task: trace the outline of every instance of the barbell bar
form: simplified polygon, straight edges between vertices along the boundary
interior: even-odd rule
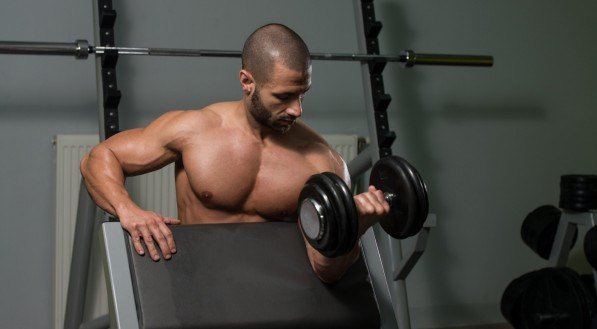
[[[73,43],[43,42],[0,41],[0,54],[45,55],[73,56],[78,59],[87,59],[90,54],[102,55],[113,52],[119,55],[173,56],[184,57],[227,57],[238,58],[242,56],[242,51],[168,48],[122,47],[97,47],[89,44],[88,40],[77,40]],[[311,53],[311,59],[316,60],[349,61],[357,61],[366,62],[375,61],[398,62],[407,67],[411,67],[415,65],[471,66],[489,67],[493,66],[493,57],[485,55],[459,55],[437,54],[419,54],[411,50],[406,50],[397,55],[385,55],[338,53]]]

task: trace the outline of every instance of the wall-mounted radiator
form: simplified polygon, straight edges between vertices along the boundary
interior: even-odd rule
[[[99,140],[97,135],[58,135],[55,142],[56,154],[56,232],[55,255],[55,314],[54,328],[59,329],[63,328],[64,314],[68,284],[79,189],[81,177],[79,170],[79,164],[81,159]],[[142,208],[156,212],[166,216],[177,217],[177,211],[174,186],[174,165],[169,165],[158,171],[127,179],[127,187],[132,197]],[[94,242],[92,249],[93,254],[88,287],[85,315],[84,320],[93,319],[108,312],[106,291],[100,259]],[[324,135],[325,139],[348,162],[356,156],[364,140],[356,135]]]

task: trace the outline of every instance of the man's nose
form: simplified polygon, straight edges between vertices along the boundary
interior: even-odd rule
[[[295,100],[294,100],[286,110],[286,112],[287,114],[297,118],[301,116],[302,114],[302,100],[303,99],[299,98]]]

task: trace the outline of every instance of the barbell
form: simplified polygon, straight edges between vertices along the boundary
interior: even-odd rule
[[[119,55],[173,56],[188,57],[227,57],[238,58],[242,56],[242,51],[169,48],[127,47],[105,46],[92,46],[87,40],[79,39],[72,43],[44,42],[0,41],[0,54],[43,55],[73,56],[78,59],[87,59],[91,53],[99,56],[112,53]],[[348,53],[311,53],[311,60],[351,61],[372,62],[376,61],[389,62],[398,62],[407,67],[417,65],[477,66],[486,67],[493,66],[493,57],[485,55],[460,55],[438,54],[419,54],[411,50],[406,50],[397,55],[352,54]]]

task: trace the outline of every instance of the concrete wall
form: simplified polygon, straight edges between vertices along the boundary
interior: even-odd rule
[[[395,98],[389,109],[391,124],[399,137],[394,149],[417,166],[429,185],[432,211],[438,215],[438,227],[432,231],[428,250],[407,281],[415,328],[501,321],[498,305],[504,287],[514,277],[545,264],[521,243],[518,233],[522,217],[539,204],[557,202],[559,174],[575,172],[596,173],[597,161],[594,149],[597,100],[592,96],[597,80],[593,59],[597,53],[597,3],[583,1],[555,2],[512,2],[377,0],[376,13],[385,26],[380,36],[382,53],[395,53],[408,48],[421,52],[482,53],[495,55],[497,65],[490,69],[422,67],[405,70],[394,64],[385,70],[386,91]],[[54,190],[53,136],[60,133],[97,133],[94,60],[81,61],[65,58],[0,55],[0,200],[3,228],[0,232],[1,263],[0,328],[48,328],[52,318],[52,270]],[[238,50],[251,30],[272,20],[288,24],[303,36],[313,51],[352,52],[357,49],[351,1],[257,1],[223,0],[216,2],[114,1],[118,13],[116,36],[118,45],[228,49]],[[121,108],[122,129],[143,125],[167,109],[197,108],[216,101],[239,99],[240,93],[236,76],[241,61],[234,59],[209,59],[120,57],[117,80],[123,93]],[[366,133],[358,63],[314,63],[313,86],[305,102],[305,120],[323,133]],[[91,1],[64,0],[49,2],[23,0],[6,2],[0,12],[0,40],[72,41],[78,38],[93,40]],[[587,268],[576,252],[573,261],[577,268]]]
[[[395,52],[408,48],[422,52],[490,54],[495,56],[495,67],[488,69],[422,67],[406,70],[393,66],[385,71],[386,90],[393,96],[391,122],[399,136],[395,150],[411,160],[427,180],[432,210],[438,215],[438,227],[432,231],[427,251],[407,281],[411,306],[417,327],[427,327],[500,321],[498,303],[505,287],[514,277],[547,264],[523,244],[519,236],[520,225],[525,215],[539,205],[558,202],[559,175],[570,173],[597,173],[597,155],[595,151],[597,112],[595,89],[597,85],[596,65],[593,60],[597,54],[597,3],[582,1],[555,2],[529,1],[381,1],[376,1],[376,10],[385,27],[380,37],[383,52]],[[578,247],[571,257],[570,264],[580,270],[589,271]]]

